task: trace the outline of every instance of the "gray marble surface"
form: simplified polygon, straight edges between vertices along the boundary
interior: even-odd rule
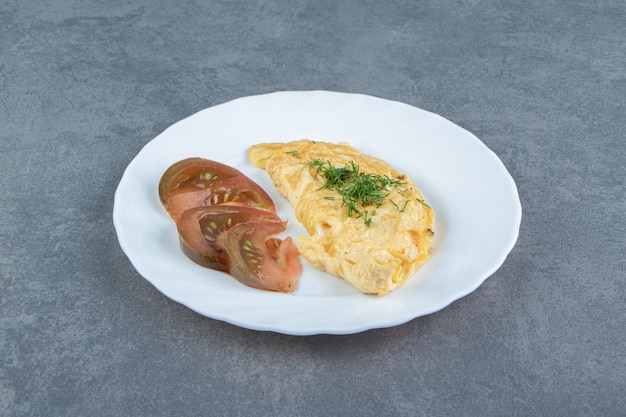
[[[625,259],[626,4],[623,0],[583,1],[262,1],[36,1],[0,0],[0,237],[0,416],[386,416],[622,416],[626,414]],[[113,194],[125,168],[143,146],[170,125],[198,110],[243,96],[276,91],[314,89],[357,92],[400,101],[438,113],[474,133],[499,155],[518,185],[524,211],[518,243],[502,267],[475,292],[436,313],[393,328],[372,330],[352,335],[296,337],[249,330],[204,317],[163,296],[135,271],[119,246],[112,222]]]

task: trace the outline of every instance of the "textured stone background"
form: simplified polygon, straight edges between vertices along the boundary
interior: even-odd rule
[[[0,416],[318,415],[397,416],[617,416],[625,413],[625,258],[626,4],[623,0],[587,1],[401,1],[132,1],[54,0],[47,2],[0,0],[0,387]],[[312,89],[363,93],[404,102],[438,113],[473,132],[498,154],[518,184],[524,211],[518,244],[500,270],[473,293],[441,311],[397,327],[344,336],[295,337],[247,330],[200,316],[163,296],[136,273],[118,245],[111,217],[114,192],[125,167],[146,143],[173,123],[201,109],[242,96],[276,91]]]

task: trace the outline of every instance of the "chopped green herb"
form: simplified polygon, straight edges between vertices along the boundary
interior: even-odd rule
[[[405,200],[404,205],[403,204],[402,208],[392,200],[390,200],[394,205],[397,209],[399,213],[403,213],[404,212],[409,201],[410,200]]]
[[[417,198],[416,199],[417,201],[427,208],[431,208],[424,200]]]
[[[368,210],[364,210],[364,222],[366,226],[370,226],[372,222],[372,219],[368,212]]]
[[[320,159],[315,159],[307,164],[325,179],[325,184],[319,189],[327,189],[336,191],[342,198],[342,206],[347,206],[347,214],[350,218],[354,215],[357,217],[363,217],[364,221],[367,226],[371,225],[372,220],[371,216],[375,214],[375,209],[370,213],[366,210],[361,210],[360,208],[371,206],[380,207],[383,201],[390,193],[390,187],[396,188],[404,184],[402,181],[379,175],[360,172],[359,167],[354,161],[350,161],[348,166],[340,167],[334,167],[330,161],[325,162]]]
[[[292,151],[287,151],[286,153],[295,157],[300,158],[301,158],[300,154],[299,154],[298,150],[294,150]]]

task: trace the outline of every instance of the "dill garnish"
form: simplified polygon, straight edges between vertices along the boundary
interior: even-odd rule
[[[292,150],[294,151],[289,151],[285,152],[285,153],[298,158],[302,158],[301,157],[298,151],[299,150]]]
[[[392,200],[390,200],[396,208],[400,214],[404,212],[409,201],[410,200],[405,200],[404,204],[402,207],[402,208],[396,203]],[[401,194],[404,191],[400,191]]]
[[[342,198],[342,206],[347,207],[347,213],[348,217],[363,217],[364,221],[367,226],[371,225],[372,221],[372,216],[376,214],[376,210],[370,211],[363,209],[369,206],[373,206],[377,208],[381,206],[384,198],[390,194],[390,187],[398,187],[404,184],[402,181],[377,174],[366,173],[360,172],[359,167],[354,161],[350,161],[349,165],[341,167],[334,167],[330,161],[325,162],[320,159],[316,159],[308,163],[309,167],[312,168],[325,179],[325,183],[320,189],[335,190]]]
[[[423,199],[417,198],[415,199],[424,206],[429,209],[431,209],[431,208]]]

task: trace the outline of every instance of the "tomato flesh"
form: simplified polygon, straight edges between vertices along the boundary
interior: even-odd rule
[[[162,176],[159,183],[159,198],[172,219],[176,222],[181,250],[188,258],[202,266],[221,271],[227,272],[242,283],[254,288],[288,293],[296,290],[302,271],[298,249],[289,237],[283,240],[275,236],[286,230],[286,223],[278,217],[274,203],[267,193],[257,184],[235,168],[203,158],[187,158],[171,165]]]
[[[215,205],[224,203],[258,208],[276,212],[275,206],[269,195],[256,183],[235,168],[210,160],[202,158],[187,158],[170,166],[163,175],[159,183],[159,196],[162,203],[174,221],[185,211],[193,207]]]
[[[180,247],[184,254],[193,261],[203,266],[213,269],[228,272],[230,263],[230,259],[226,249],[226,234],[230,228],[239,223],[251,221],[282,222],[276,214],[268,211],[242,206],[236,206],[223,204],[214,206],[197,207],[184,211],[178,218],[176,223],[179,235]]]
[[[298,249],[289,237],[283,240],[274,236],[286,230],[286,223],[254,221],[235,225],[227,232],[227,249],[230,259],[229,273],[243,284],[260,289],[288,293],[292,292],[297,289],[302,270]]]

